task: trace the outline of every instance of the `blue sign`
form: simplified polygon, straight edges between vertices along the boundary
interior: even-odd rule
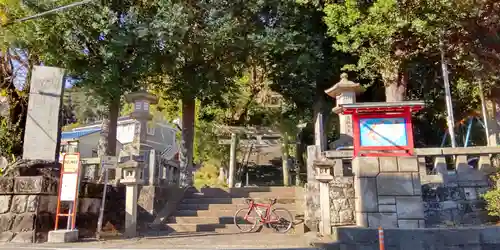
[[[383,146],[387,147],[404,146],[408,146],[408,142],[406,130],[406,122],[404,118],[366,118],[364,119],[360,119],[360,146],[365,147],[372,147]]]

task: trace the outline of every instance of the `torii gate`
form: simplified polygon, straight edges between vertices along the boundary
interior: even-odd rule
[[[219,144],[224,145],[230,145],[230,158],[228,182],[229,188],[234,187],[234,177],[236,169],[237,161],[236,153],[238,145],[248,148],[255,149],[261,149],[275,146],[279,146],[281,144],[280,139],[282,138],[281,134],[268,127],[248,127],[226,126],[218,126],[216,129],[218,132],[231,135],[231,139],[223,139],[219,140]],[[248,139],[238,141],[238,135],[245,134]],[[283,167],[284,178],[288,178],[288,168]],[[287,163],[282,165],[287,167]]]

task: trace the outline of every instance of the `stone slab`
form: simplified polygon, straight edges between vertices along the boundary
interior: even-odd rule
[[[74,242],[78,241],[78,234],[79,236],[78,230],[52,230],[54,231],[49,231],[48,236],[48,242],[51,243],[59,243]]]
[[[15,194],[36,194],[49,193],[56,194],[56,189],[54,181],[49,180],[49,179],[42,176],[22,176],[20,177],[16,177],[14,181],[14,186],[13,190]]]
[[[397,209],[396,211],[396,205],[379,205],[379,212],[386,213],[384,212],[396,213]]]
[[[10,194],[13,192],[14,180],[13,178],[4,177],[0,177],[0,194]]]
[[[396,203],[395,197],[391,196],[378,196],[378,204],[381,205],[395,205]]]
[[[16,233],[14,237],[11,241],[13,243],[33,243],[33,238],[34,232],[32,231],[25,231],[27,232],[22,232]]]
[[[380,172],[379,165],[379,161],[378,157],[357,157],[352,160],[352,168],[355,176],[358,177],[376,177],[379,173]]]
[[[355,190],[358,190],[355,195],[356,195],[355,204],[355,210],[358,212],[378,212],[377,189],[376,178],[354,178]]]
[[[3,214],[9,212],[10,209],[11,199],[12,196],[10,195],[0,195],[0,214]]]
[[[420,196],[415,196],[413,197],[396,197],[396,202],[398,219],[422,219],[424,218],[424,214],[422,200]]]
[[[0,243],[10,242],[13,238],[14,237],[14,233],[10,232],[1,232],[0,235]]]
[[[418,173],[412,173],[412,180],[414,195],[421,195],[422,193],[422,185],[420,179],[420,174]]]
[[[368,226],[371,228],[376,228],[381,227],[385,229],[398,228],[398,217],[396,213],[368,213],[367,216],[368,222]]]
[[[25,132],[24,141],[29,143],[24,143],[23,152],[23,159],[32,159],[58,161],[58,143],[60,135],[59,130],[61,125],[60,120],[60,109],[62,105],[62,97],[64,85],[64,70],[60,68],[41,66],[34,66],[31,77],[27,119],[25,127]]]
[[[25,212],[27,207],[27,202],[28,196],[26,195],[14,195],[12,199],[11,210],[9,210],[13,213],[20,214]]]
[[[399,172],[419,172],[418,164],[418,160],[417,157],[397,157],[398,164],[398,168]]]
[[[410,229],[414,229],[419,228],[419,220],[398,220],[398,226],[399,228]]]
[[[378,195],[385,195],[389,196],[396,195],[413,195],[414,193],[412,175],[412,173],[381,173],[376,177],[377,181],[377,187]]]
[[[398,170],[398,165],[397,158],[395,157],[379,157],[380,171],[381,172],[397,172]]]

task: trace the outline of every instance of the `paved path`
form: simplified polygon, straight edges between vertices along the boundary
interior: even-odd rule
[[[144,249],[152,250],[160,249],[164,250],[171,249],[258,249],[311,249],[308,245],[307,237],[301,235],[265,234],[261,233],[239,234],[194,234],[180,234],[158,237],[148,237],[133,239],[107,240],[99,242],[95,241],[71,243],[59,244],[50,243],[36,244],[14,244],[10,243],[0,244],[0,250],[9,249],[52,250],[85,250],[96,249],[119,250]]]

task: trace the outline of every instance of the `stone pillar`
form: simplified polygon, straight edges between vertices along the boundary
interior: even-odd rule
[[[355,176],[354,180],[356,200],[355,201],[356,224],[361,227],[376,228],[380,226],[384,228],[421,228],[425,227],[422,198],[421,195],[421,184],[417,157],[356,157],[353,161],[353,169]]]
[[[234,185],[234,177],[236,169],[237,163],[237,158],[236,153],[237,155],[237,149],[238,139],[236,134],[232,132],[231,136],[230,155],[229,170],[228,183],[228,187],[233,189]]]
[[[321,151],[319,146],[312,145],[307,147],[307,179],[305,197],[306,204],[305,213],[305,224],[309,230],[314,231],[318,231],[318,224],[320,220],[320,190],[319,182],[316,178],[316,171],[314,165],[314,161],[320,157]]]
[[[496,146],[500,145],[500,102],[499,104],[500,96],[500,92],[497,88],[492,94],[494,95],[489,97],[486,101],[486,106],[488,117],[489,138],[488,139],[488,146]]]
[[[345,72],[341,76],[341,80],[332,87],[325,91],[329,96],[336,99],[336,106],[333,110],[339,117],[339,126],[340,136],[338,140],[333,143],[334,149],[343,146],[352,146],[353,127],[351,115],[345,115],[341,114],[340,110],[340,106],[344,104],[351,104],[356,103],[356,94],[362,92],[363,88],[357,83],[348,80],[348,76]]]
[[[23,159],[54,161],[58,162],[59,157],[60,135],[61,120],[60,111],[62,104],[62,100],[64,88],[64,69],[54,67],[38,66],[34,66],[31,77],[27,117],[25,127],[24,141],[26,141],[23,146]]]

